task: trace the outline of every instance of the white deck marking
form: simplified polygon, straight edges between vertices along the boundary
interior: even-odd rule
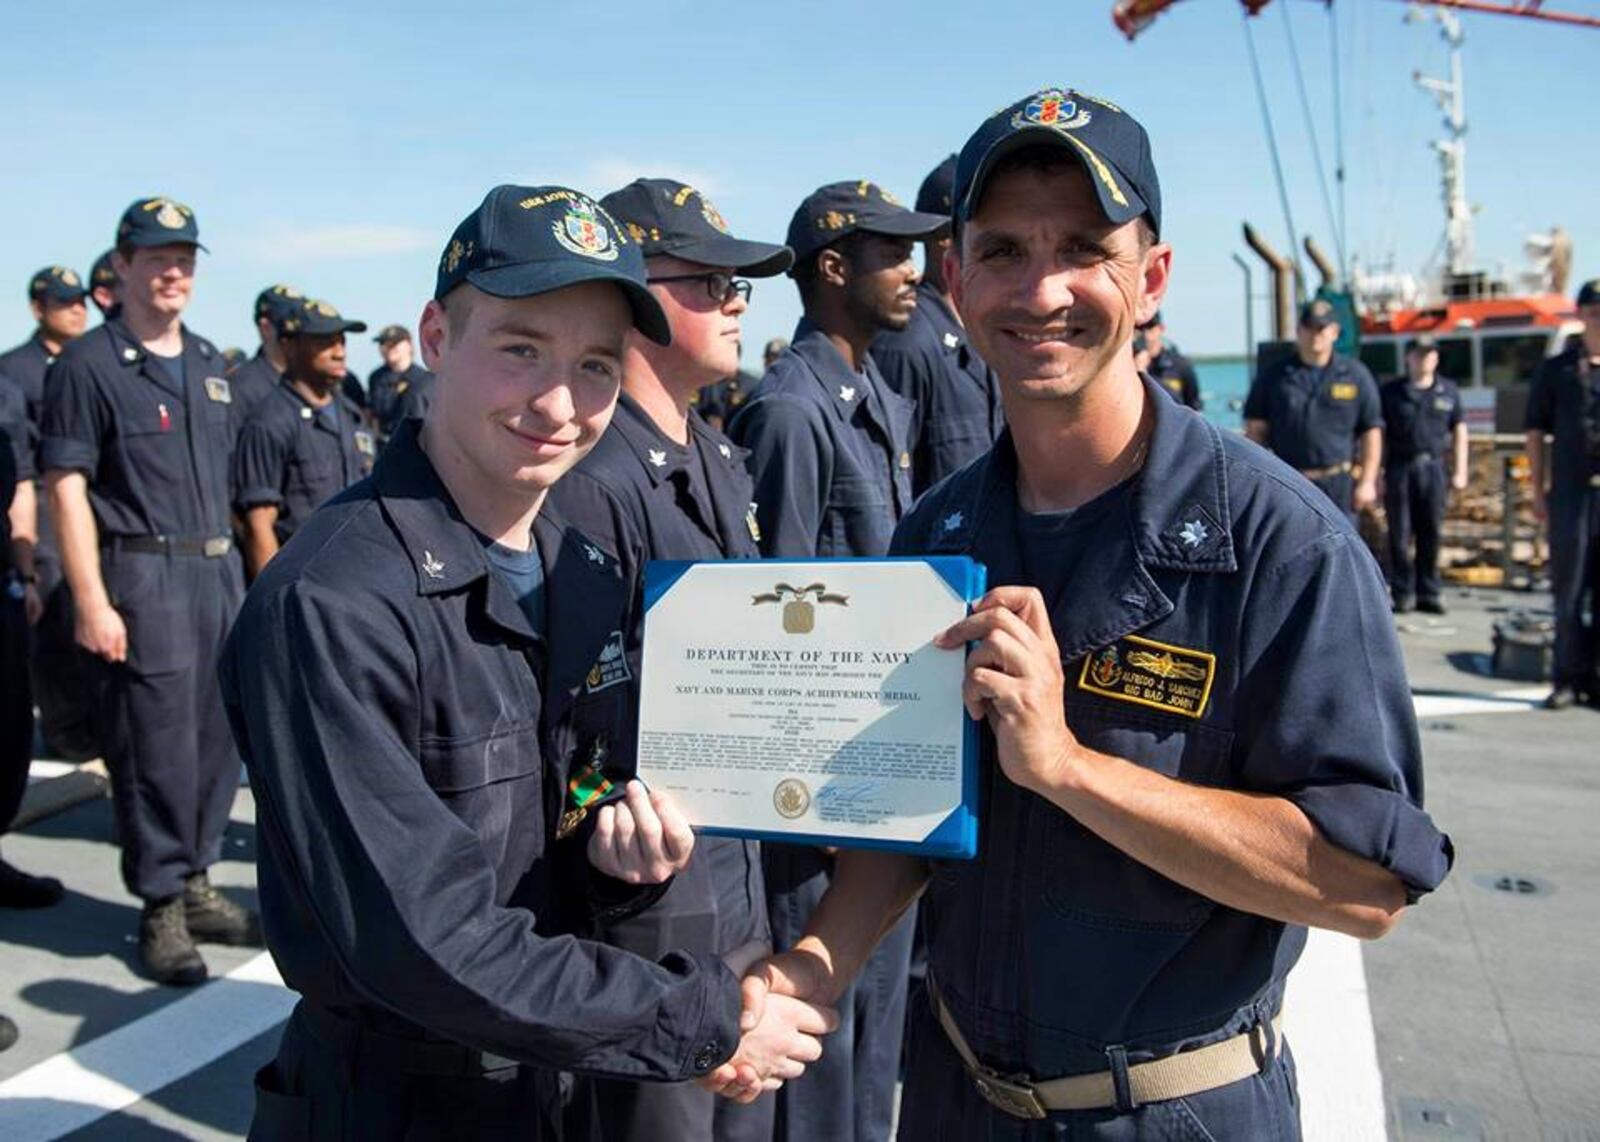
[[[224,1055],[288,1018],[297,996],[283,987],[269,954],[263,953],[183,998],[86,1043],[45,1060],[0,1083],[0,1136],[11,1142],[47,1142],[129,1106]]]
[[[1416,716],[1420,719],[1476,714],[1517,713],[1538,709],[1551,691],[1550,685],[1540,685],[1497,691],[1482,695],[1445,695],[1423,694],[1414,695],[1413,700]]]
[[[1284,1008],[1285,1035],[1294,1053],[1297,1068],[1303,1134],[1307,1142],[1360,1142],[1387,1139],[1385,1103],[1360,941],[1337,933],[1312,929],[1304,954],[1288,978]]]

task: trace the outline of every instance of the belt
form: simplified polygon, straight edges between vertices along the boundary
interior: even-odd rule
[[[112,536],[105,545],[112,549],[137,553],[160,554],[182,556],[201,556],[207,558],[220,558],[232,551],[233,541],[230,536],[201,537],[158,535],[140,536]]]
[[[980,1093],[994,1108],[1021,1119],[1044,1119],[1050,1111],[1088,1110],[1136,1107],[1145,1103],[1182,1098],[1225,1086],[1260,1072],[1269,1058],[1277,1058],[1281,1043],[1281,1012],[1273,1017],[1269,1029],[1260,1024],[1232,1038],[1151,1061],[1125,1066],[1125,1089],[1119,1098],[1119,1073],[1113,1070],[1046,1080],[1031,1080],[1023,1075],[1003,1075],[979,1062],[930,982],[929,993],[938,1021]]]
[[[1340,463],[1320,467],[1299,469],[1300,473],[1307,478],[1313,480],[1322,479],[1338,475],[1351,473],[1354,467],[1353,462],[1348,460]]]
[[[452,1043],[411,1038],[375,1031],[354,1018],[303,1000],[296,1009],[314,1035],[345,1053],[357,1067],[366,1062],[382,1070],[415,1075],[469,1077],[519,1066],[516,1060]]]

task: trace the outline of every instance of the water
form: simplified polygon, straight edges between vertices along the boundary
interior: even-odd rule
[[[1196,361],[1195,365],[1204,406],[1204,415],[1220,428],[1239,430],[1243,428],[1242,407],[1248,392],[1250,381],[1246,360],[1240,358]]]

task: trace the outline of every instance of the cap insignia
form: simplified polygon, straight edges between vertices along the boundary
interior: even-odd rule
[[[1087,108],[1081,108],[1072,96],[1058,88],[1038,92],[1012,119],[1012,127],[1018,129],[1028,126],[1042,126],[1060,131],[1083,127],[1090,122],[1091,116]]]
[[[729,233],[729,227],[717,208],[711,202],[701,197],[701,212],[706,221],[718,232],[725,234]]]
[[[155,210],[155,220],[164,228],[176,230],[183,229],[187,222],[186,212],[183,208],[168,200],[159,200],[146,208]]]
[[[60,271],[60,279],[66,286],[75,288],[80,284],[80,280],[74,271],[69,268],[65,268]]]
[[[559,220],[552,224],[552,231],[558,242],[572,253],[605,261],[614,261],[618,256],[618,250],[610,232],[598,216],[593,205],[584,201],[576,201]]]

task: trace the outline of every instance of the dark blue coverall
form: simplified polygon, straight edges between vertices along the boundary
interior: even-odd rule
[[[376,453],[375,436],[367,426],[361,409],[339,392],[325,409],[314,408],[286,380],[244,421],[234,457],[234,502],[240,511],[271,505],[279,510],[274,526],[280,544],[285,542],[322,503],[371,472]]]
[[[964,328],[935,288],[924,282],[917,287],[917,306],[905,330],[881,332],[872,343],[871,356],[889,387],[915,404],[912,434],[912,487],[917,495],[978,457],[991,446],[1005,424],[996,377],[969,342]]]
[[[211,343],[184,330],[181,388],[120,321],[111,321],[67,345],[49,374],[42,430],[42,470],[85,473],[100,546],[100,568],[111,603],[126,624],[128,652],[123,664],[93,659],[102,737],[113,789],[125,885],[148,903],[182,893],[186,878],[216,863],[238,782],[239,761],[228,732],[216,679],[216,660],[243,593],[241,566],[231,538],[229,468],[239,422],[220,354]]]
[[[729,435],[748,450],[761,549],[766,557],[801,559],[883,555],[898,520],[910,506],[912,404],[886,387],[869,355],[862,373],[854,372],[820,328],[802,318],[792,341],[730,424]],[[914,915],[908,915],[883,941],[851,989],[839,1000],[840,1029],[829,1038],[833,1048],[798,1081],[780,1090],[775,1137],[779,1142],[817,1139],[868,1142],[886,1138],[891,1128],[894,1090],[904,1026],[905,1000]],[[810,846],[765,844],[763,858],[774,945],[782,951],[801,937],[831,877],[832,856]]]
[[[544,570],[545,619],[536,633],[507,580],[488,563],[483,538],[464,521],[418,442],[418,422],[404,423],[370,477],[337,496],[300,528],[253,586],[224,656],[221,670],[229,719],[250,773],[258,812],[260,901],[266,939],[286,983],[301,995],[273,1063],[259,1071],[252,1139],[560,1139],[564,1070],[676,1082],[704,1074],[731,1056],[740,1036],[738,980],[716,956],[671,951],[653,963],[579,936],[659,896],[604,877],[586,859],[587,828],[557,841],[570,770],[621,725],[627,687],[595,685],[589,677],[606,645],[628,626],[636,589],[594,543],[540,514],[533,535]]]
[[[259,349],[254,355],[235,369],[229,376],[234,392],[234,399],[241,422],[249,417],[261,403],[268,399],[281,385],[284,375],[270,363]]]
[[[1267,421],[1269,428],[1267,447],[1321,489],[1348,515],[1353,515],[1353,488],[1352,461],[1358,436],[1370,429],[1383,427],[1378,385],[1362,363],[1336,353],[1326,367],[1309,366],[1293,354],[1273,368],[1262,370],[1253,383],[1244,408],[1244,418]]]
[[[45,610],[32,630],[31,679],[45,742],[53,750],[73,759],[87,760],[102,753],[95,735],[94,710],[88,682],[90,665],[75,640],[75,615],[70,590],[66,587],[52,522],[41,494],[35,560],[39,595]],[[37,333],[27,341],[0,356],[0,376],[8,377],[22,389],[31,435],[37,441],[43,410],[46,373],[55,360]]]
[[[642,583],[644,566],[648,560],[710,560],[759,558],[745,452],[707,424],[696,411],[689,412],[690,444],[686,448],[664,434],[627,392],[623,392],[608,430],[581,463],[554,486],[543,510],[587,536],[618,558],[625,581]],[[691,861],[659,901],[636,915],[604,926],[599,938],[653,960],[677,948],[724,956],[753,941],[771,942],[758,841],[701,836]],[[775,1099],[767,1097],[745,1107],[690,1085],[669,1086],[596,1080],[592,1086],[596,1139],[662,1142],[769,1142]],[[624,777],[634,772],[638,694],[642,648],[642,598],[622,641],[628,669],[615,678],[629,694],[627,727],[613,741],[606,769]]]
[[[1549,452],[1548,530],[1551,554],[1555,620],[1554,681],[1588,694],[1592,700],[1600,700],[1600,512],[1600,370],[1589,362],[1581,339],[1574,339],[1562,353],[1544,362],[1535,374],[1529,398],[1525,428],[1554,436],[1553,447]]]
[[[33,744],[34,714],[29,673],[29,634],[21,582],[13,576],[9,511],[18,483],[36,479],[35,463],[36,441],[21,387],[0,375],[0,836],[9,829],[25,794]]]
[[[1462,419],[1461,397],[1456,384],[1440,376],[1425,390],[1403,376],[1387,381],[1380,390],[1385,436],[1385,506],[1388,525],[1389,580],[1392,597],[1397,605],[1408,605],[1414,598],[1426,603],[1440,600],[1441,586],[1438,562],[1442,524],[1449,496],[1447,462],[1453,450],[1452,434]],[[1415,558],[1411,549],[1415,535]]]
[[[1287,798],[1334,844],[1391,870],[1414,899],[1441,883],[1453,859],[1450,844],[1422,810],[1421,754],[1411,700],[1379,568],[1346,519],[1303,479],[1254,444],[1219,430],[1145,381],[1154,427],[1142,473],[1074,512],[1031,517],[1018,507],[1016,455],[1006,435],[986,459],[924,497],[896,531],[895,554],[966,554],[986,564],[991,585],[1026,584],[1040,588],[1061,655],[1067,725],[1083,745],[1178,780]],[[1040,1079],[1105,1072],[1271,1024],[1306,930],[1226,907],[1159,875],[1002,775],[989,728],[980,728],[981,851],[975,861],[934,861],[922,904],[929,949],[929,976],[979,1061],[1000,1072]],[[1013,1116],[985,1102],[928,1007],[915,1013],[899,1130],[906,1142],[1044,1139],[1299,1138],[1292,1058],[1286,1046],[1251,1077],[1186,1099],[1052,1114],[1037,1122]]]

